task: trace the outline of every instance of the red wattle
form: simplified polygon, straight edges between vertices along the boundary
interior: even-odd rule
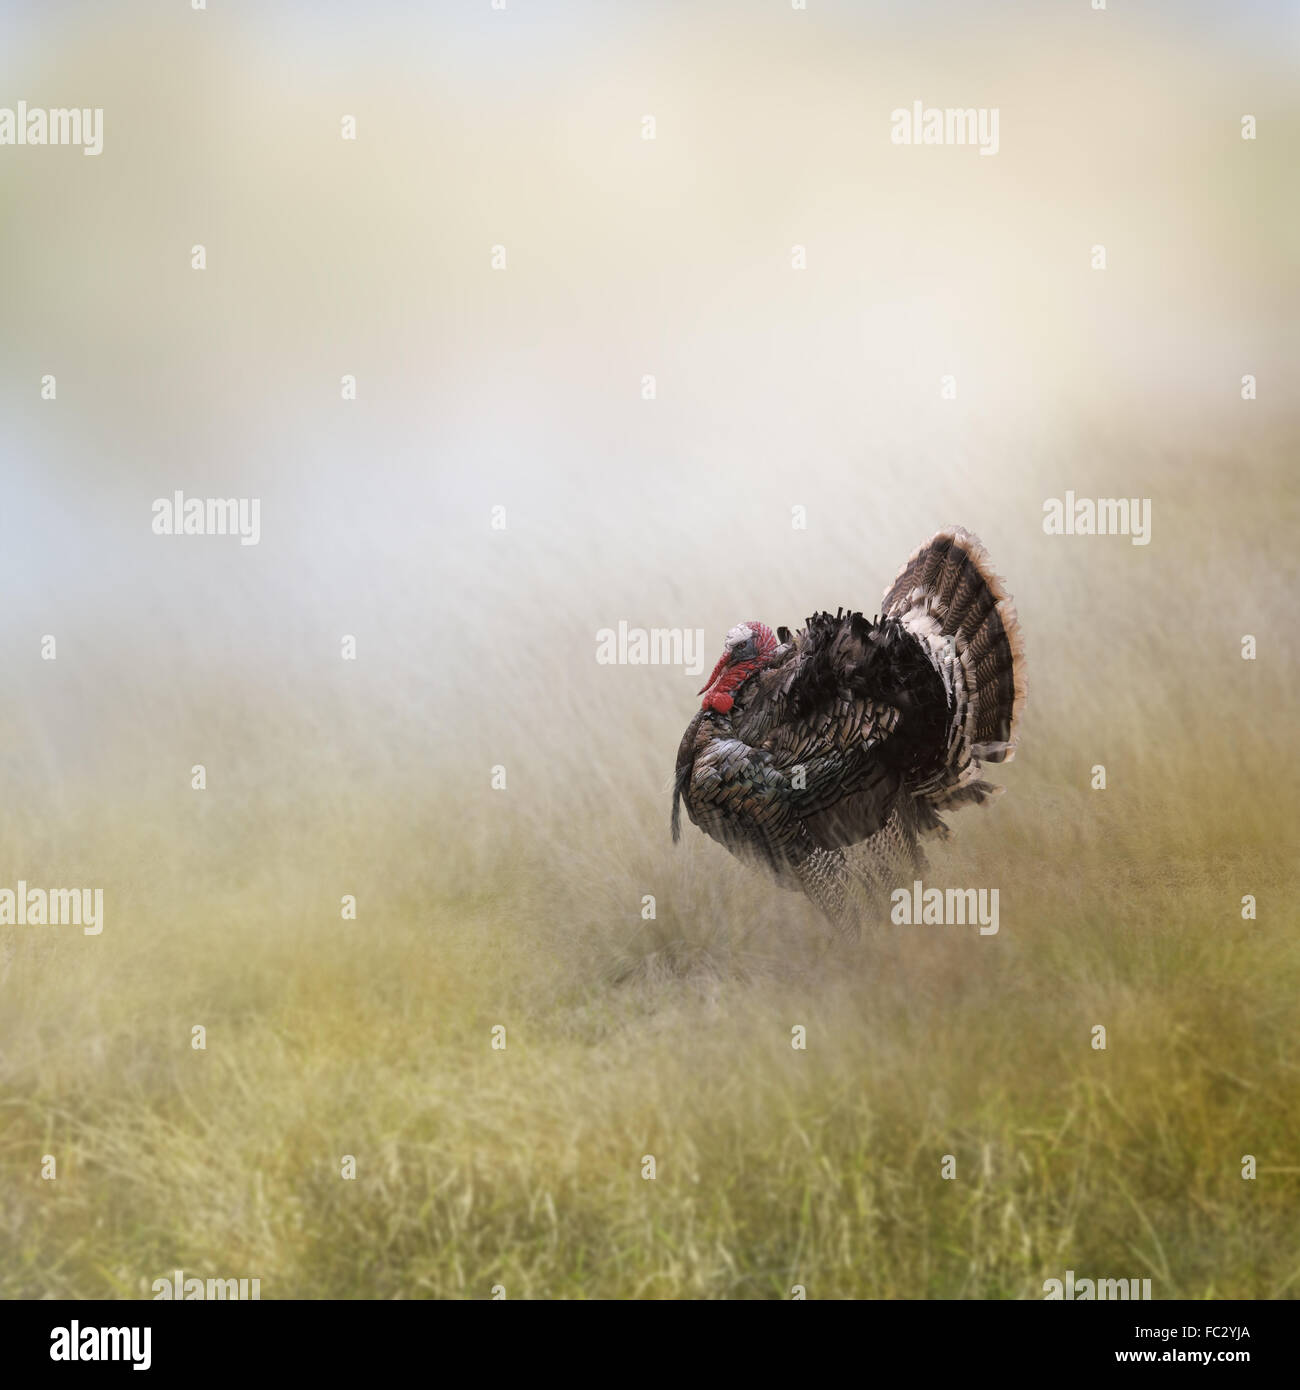
[[[723,656],[718,661],[705,685],[696,694],[703,694],[712,687],[717,680],[727,663],[728,659],[728,654],[724,652]]]

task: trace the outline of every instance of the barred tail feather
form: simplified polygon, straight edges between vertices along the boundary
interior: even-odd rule
[[[883,600],[882,613],[897,618],[925,648],[948,691],[951,714],[949,747],[945,767],[924,794],[939,810],[985,799],[1000,789],[978,779],[980,762],[1009,762],[1014,756],[1026,691],[1023,643],[1014,605],[979,539],[961,527],[951,527],[938,533],[907,560]]]

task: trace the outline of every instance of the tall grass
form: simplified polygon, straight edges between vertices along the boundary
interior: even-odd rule
[[[674,852],[665,833],[671,742],[657,729],[620,762],[625,730],[685,718],[690,704],[548,752],[550,775],[530,799],[525,765],[508,790],[420,796],[416,771],[381,765],[373,787],[275,763],[275,724],[229,737],[267,741],[267,769],[250,769],[239,805],[184,788],[164,819],[127,806],[106,817],[70,810],[79,863],[57,855],[12,806],[4,815],[7,856],[33,882],[107,882],[107,928],[95,939],[66,928],[6,928],[0,1112],[0,1291],[9,1296],[139,1296],[168,1272],[260,1278],[264,1297],[488,1297],[498,1284],[512,1297],[787,1297],[797,1283],[815,1297],[1039,1297],[1049,1276],[1150,1277],[1157,1297],[1292,1296],[1300,1285],[1294,1230],[1300,1163],[1292,784],[1267,772],[1275,737],[1266,719],[1238,723],[1221,751],[1202,701],[1154,747],[1151,729],[1116,730],[1145,747],[1140,774],[1112,755],[1108,791],[1088,790],[1088,765],[1103,758],[1067,724],[1076,680],[1054,677],[1039,641],[1039,704],[1003,799],[953,819],[954,840],[931,852],[930,882],[998,886],[1002,929],[877,926],[854,950],[829,944],[814,912],[693,834]],[[347,727],[342,696],[317,706],[327,727]],[[565,695],[607,716],[614,692]],[[358,894],[359,920],[340,918],[341,893]],[[1241,920],[1241,894],[1257,896],[1258,921]],[[1163,681],[1148,671],[1147,702],[1158,706]],[[1242,1180],[1242,1155],[1256,1155],[1260,1176]],[[207,1050],[190,1048],[193,1024],[207,1028]]]

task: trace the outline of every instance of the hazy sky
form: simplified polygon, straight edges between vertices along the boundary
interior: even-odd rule
[[[936,527],[957,520],[980,533],[1028,615],[1070,614],[1051,629],[1063,655],[1148,620],[1133,595],[1175,587],[1210,597],[1274,591],[1247,573],[1247,557],[1284,556],[1266,522],[1296,514],[1286,454],[1295,358],[1295,90],[1284,5],[1043,5],[680,4],[240,5],[6,5],[0,15],[0,105],[103,107],[104,151],[0,146],[0,351],[7,716],[29,730],[59,719],[88,740],[123,716],[162,726],[175,710],[251,687],[270,705],[335,670],[341,633],[359,634],[358,686],[422,719],[482,720],[486,689],[541,718],[568,680],[592,698],[692,704],[684,675],[595,669],[594,631],[619,621],[705,629],[710,651],[739,618],[796,623],[816,606],[874,606],[902,559]],[[1154,543],[1143,551],[1046,540],[1041,506],[1066,492],[1153,498]],[[152,505],[180,489],[190,496],[259,498],[260,541],[152,535]],[[917,103],[998,111],[998,150],[893,144],[891,113]],[[48,632],[73,670],[54,685],[38,650]],[[1258,400],[1240,400],[1245,373],[1258,377]]]

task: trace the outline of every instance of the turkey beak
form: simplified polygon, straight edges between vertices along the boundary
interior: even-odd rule
[[[696,694],[703,694],[711,688],[729,663],[731,652],[725,650],[723,655],[717,663],[705,685]]]

